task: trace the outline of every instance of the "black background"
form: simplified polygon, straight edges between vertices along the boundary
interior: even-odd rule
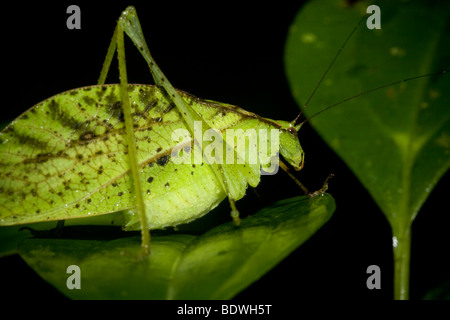
[[[284,73],[283,52],[288,28],[304,1],[246,3],[242,2],[179,3],[146,1],[134,1],[151,51],[158,64],[174,86],[200,97],[234,104],[268,118],[292,120],[299,111],[291,96]],[[336,198],[337,209],[330,221],[309,240],[260,280],[236,296],[237,300],[260,300],[266,303],[294,299],[392,299],[392,257],[390,228],[385,218],[372,199],[351,172],[307,124],[300,133],[300,141],[306,154],[305,168],[296,176],[311,189],[318,189],[330,173],[337,175],[331,182],[329,192]],[[44,99],[65,90],[96,83],[118,15],[130,3],[84,2],[72,3],[61,1],[55,4],[43,3],[13,3],[3,6],[2,67],[2,119],[11,120],[30,107]],[[435,188],[413,225],[411,281],[411,299],[417,299],[446,278],[449,265],[446,261],[449,218],[444,193],[449,190],[450,181],[448,173]],[[41,279],[17,256],[0,259],[1,290],[13,298],[25,298],[63,299],[62,295]],[[249,190],[246,198],[237,203],[241,212],[252,212],[274,201],[301,194],[296,185],[281,171],[277,176],[264,177],[255,192]],[[152,83],[146,64],[132,45],[128,41],[127,64],[129,81],[133,83]],[[368,290],[366,286],[366,268],[373,264],[380,266],[382,277],[381,290]],[[81,30],[68,30],[66,26],[67,6],[77,3],[81,9]],[[119,82],[115,64],[106,82]],[[230,211],[225,204],[218,211]]]

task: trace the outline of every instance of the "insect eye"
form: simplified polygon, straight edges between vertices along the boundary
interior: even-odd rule
[[[288,132],[295,136],[297,136],[297,130],[293,127],[291,127],[287,129]]]

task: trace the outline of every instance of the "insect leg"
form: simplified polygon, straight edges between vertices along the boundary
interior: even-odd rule
[[[117,47],[117,26],[114,31],[113,36],[108,49],[99,78],[97,83],[100,85],[104,84],[113,58],[115,52]]]
[[[236,226],[240,225],[241,220],[239,216],[239,212],[236,207],[235,202],[236,201],[232,194],[232,193],[236,193],[231,191],[231,187],[229,182],[228,181],[227,176],[224,171],[224,168],[226,171],[226,167],[219,164],[215,164],[216,166],[214,169],[218,171],[220,174],[222,186],[224,189],[227,195],[227,197],[229,201],[231,209],[231,216]]]
[[[233,219],[233,221],[237,227],[238,225],[239,227],[241,220],[239,216],[239,212],[236,207],[235,205],[235,201],[229,197],[228,200],[229,198],[230,205],[232,210],[231,212],[231,216]]]
[[[306,195],[309,195],[310,193],[308,189],[292,174],[286,164],[280,159],[279,162],[280,168],[286,172],[289,176],[300,188]]]
[[[122,26],[119,21],[114,31],[113,36],[108,49],[98,81],[99,85],[104,84],[116,49],[118,54],[120,81],[120,86],[121,96],[126,132],[126,137],[131,170],[136,198],[136,203],[141,222],[143,256],[147,256],[150,251],[150,233],[148,227],[142,190],[140,183],[138,170],[137,153],[135,145],[136,140],[134,134],[131,116],[130,105],[127,88],[128,84],[126,71],[125,52]]]
[[[326,179],[321,189],[318,190],[307,194],[308,197],[311,198],[325,193],[328,189],[328,183],[329,179],[333,178],[334,176],[334,174],[330,174]]]
[[[149,253],[150,245],[150,233],[148,227],[143,196],[142,188],[140,183],[137,158],[136,143],[131,115],[131,110],[128,92],[128,85],[126,69],[125,54],[123,32],[121,24],[119,22],[116,28],[115,35],[117,42],[117,49],[119,66],[120,82],[120,88],[124,117],[129,158],[136,199],[136,203],[141,222],[142,238],[142,244],[143,252],[146,257]]]
[[[333,176],[334,178],[334,174],[330,174],[326,179],[321,189],[311,192],[292,174],[287,166],[283,161],[279,160],[279,164],[280,166],[289,176],[301,189],[309,198],[315,197],[315,196],[323,194],[328,190],[328,182]]]
[[[177,107],[191,132],[194,132],[194,121],[202,121],[205,129],[205,124],[201,117],[191,108],[184,101],[167,79],[158,66],[153,58],[147,45],[144,37],[136,11],[134,7],[128,6],[119,19],[119,23],[124,32],[128,35],[140,52],[146,61],[157,86],[162,86],[173,101]]]
[[[201,136],[203,136],[206,130],[210,129],[209,125],[189,106],[184,101],[162,72],[154,60],[146,43],[140,24],[135,8],[130,5],[122,14],[119,19],[119,23],[124,32],[128,35],[140,52],[148,64],[151,73],[157,86],[162,86],[175,104],[187,125],[189,130],[195,139],[194,130],[194,122],[199,120],[202,124],[202,132]],[[211,164],[214,172],[228,196],[232,210],[231,214],[236,224],[239,224],[239,213],[234,203],[236,199],[231,195],[235,193],[230,187],[230,183],[228,183],[227,176],[224,172],[224,168],[219,164]]]

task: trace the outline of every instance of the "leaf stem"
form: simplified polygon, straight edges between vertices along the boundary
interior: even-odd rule
[[[394,300],[409,300],[409,276],[410,260],[411,238],[411,224],[409,223],[405,225],[401,225],[397,227],[394,224],[392,229],[393,237],[393,244],[394,266]]]

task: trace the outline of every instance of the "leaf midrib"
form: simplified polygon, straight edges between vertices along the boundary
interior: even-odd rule
[[[403,156],[403,166],[401,182],[402,196],[399,206],[399,217],[397,220],[393,214],[391,221],[392,228],[396,224],[400,224],[404,227],[409,228],[411,224],[418,212],[419,208],[415,210],[412,208],[410,200],[411,196],[412,169],[418,154],[425,144],[430,140],[434,133],[439,128],[436,126],[427,134],[422,136],[424,139],[418,139],[415,134],[417,131],[420,112],[420,102],[422,101],[429,83],[429,78],[427,81],[423,81],[423,85],[419,86],[418,94],[415,95],[415,101],[413,111],[412,124],[407,140],[406,148],[401,153]],[[421,65],[421,74],[425,74],[427,70],[431,69],[433,59],[439,43],[440,33],[434,33],[437,34],[430,43],[426,54],[424,54],[425,60]]]

